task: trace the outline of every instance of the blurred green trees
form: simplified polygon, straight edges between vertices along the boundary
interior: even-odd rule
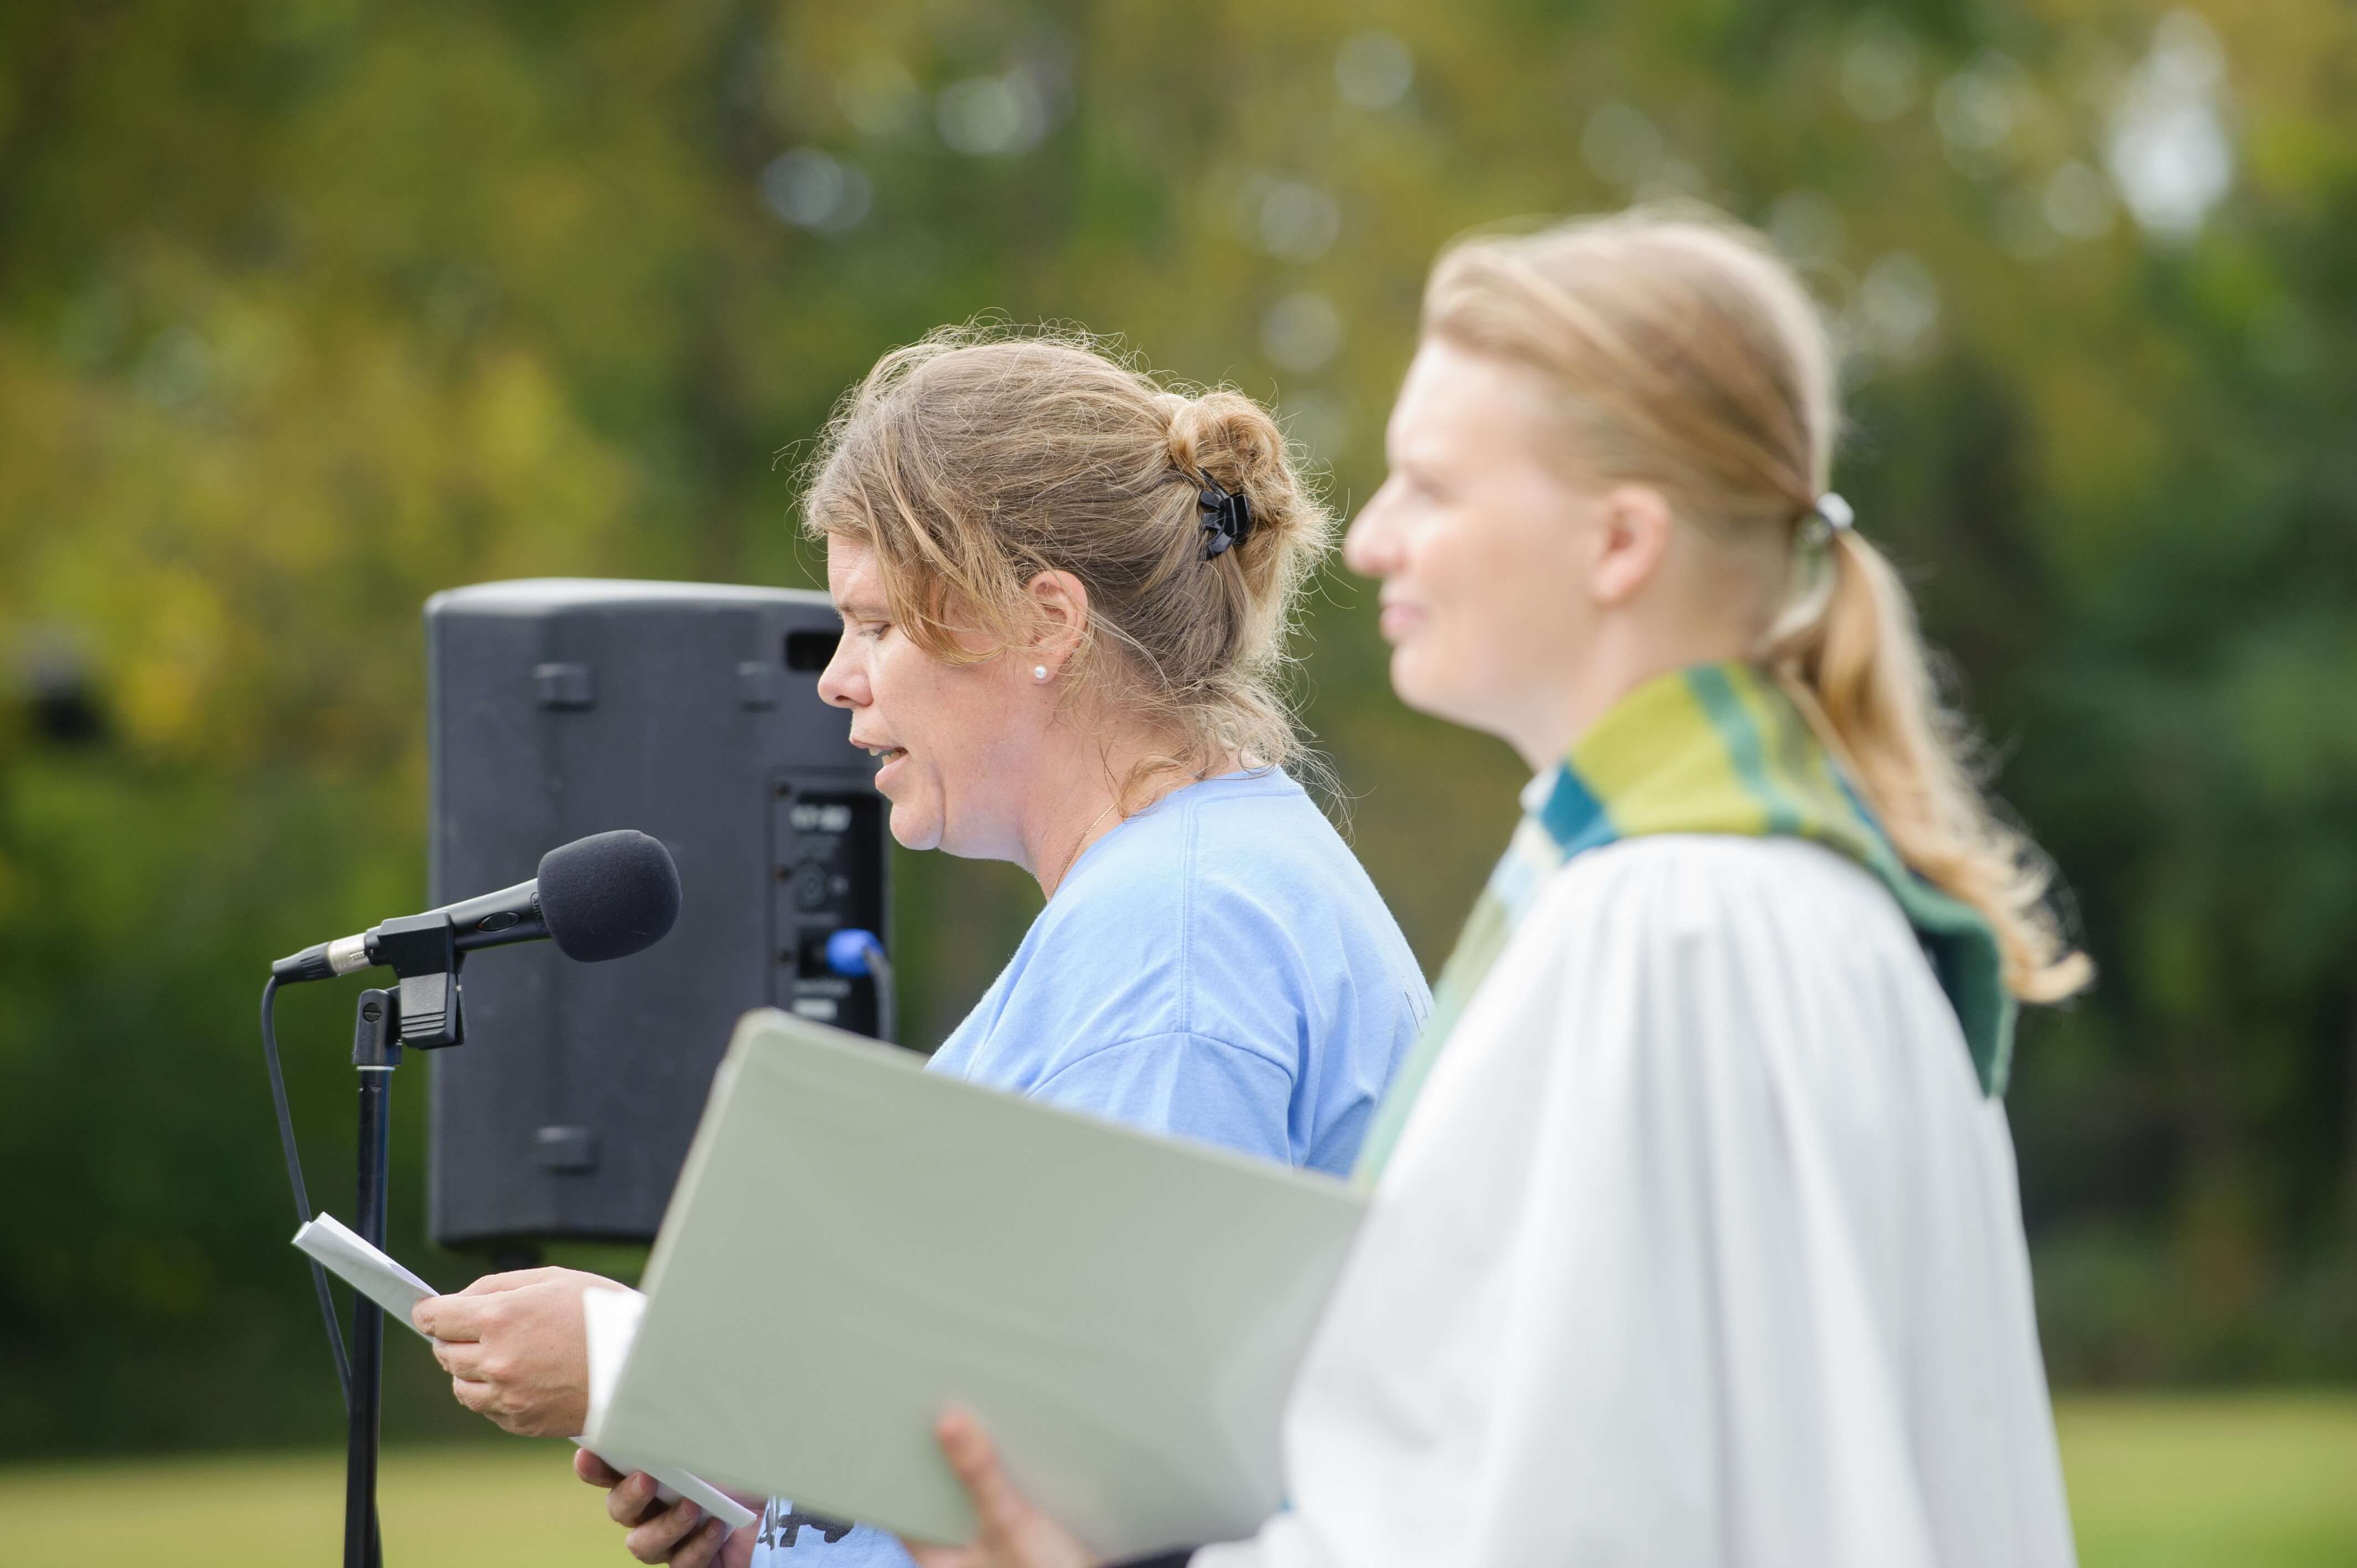
[[[791,458],[840,389],[885,347],[985,309],[1115,330],[1160,369],[1275,399],[1347,507],[1379,480],[1382,424],[1434,251],[1468,225],[1691,193],[1762,223],[1818,286],[1848,349],[1855,424],[1840,478],[1867,528],[1917,574],[1926,619],[1994,740],[2002,790],[2060,860],[2104,979],[2083,1006],[2031,1025],[2011,1102],[2057,1378],[2107,1380],[2357,1375],[2357,20],[2334,0],[2195,12],[2135,0],[1894,4],[1090,6],[985,0],[482,5],[97,0],[0,11],[0,651],[16,693],[0,718],[0,1451],[325,1435],[333,1396],[288,1230],[251,1012],[268,957],[422,901],[421,601],[442,585],[528,574],[810,581],[790,524]],[[1314,620],[1310,717],[1351,792],[1358,846],[1427,961],[1437,961],[1505,832],[1519,769],[1500,747],[1407,714],[1389,697],[1365,592],[1338,572]],[[911,1036],[937,1039],[991,976],[1037,899],[1017,874],[927,856],[900,862]],[[349,1190],[343,996],[290,996],[282,1023],[321,1201]],[[467,1273],[418,1236],[421,1079],[404,1077],[395,1245],[446,1283]],[[396,1356],[395,1427],[447,1423],[428,1377]]]

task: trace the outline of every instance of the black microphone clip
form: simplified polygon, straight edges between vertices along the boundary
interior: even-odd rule
[[[403,1045],[428,1050],[464,1044],[463,1002],[457,972],[465,958],[449,912],[435,911],[383,921],[372,932],[371,952],[379,964],[392,968],[398,978],[397,997],[399,1041]]]

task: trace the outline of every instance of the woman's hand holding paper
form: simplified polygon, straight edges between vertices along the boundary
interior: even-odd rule
[[[643,1472],[620,1472],[586,1450],[576,1450],[574,1458],[575,1472],[584,1482],[607,1489],[608,1516],[630,1531],[623,1542],[633,1557],[644,1563],[669,1563],[673,1568],[748,1568],[759,1528],[757,1524],[728,1532],[723,1520],[708,1517],[694,1501],[684,1498],[666,1507],[658,1500],[656,1479]],[[731,1493],[758,1513],[763,1499]]]
[[[581,1434],[587,1422],[588,1380],[582,1295],[590,1285],[607,1286],[614,1283],[588,1273],[557,1268],[543,1268],[486,1276],[461,1292],[420,1302],[412,1316],[415,1327],[434,1338],[436,1360],[451,1374],[457,1401],[513,1434],[530,1436],[570,1436]]]
[[[952,1408],[940,1419],[935,1431],[946,1458],[972,1499],[978,1528],[975,1541],[964,1546],[940,1546],[902,1541],[920,1568],[1096,1568],[1098,1559],[1077,1538],[1023,1495],[1006,1477],[994,1445],[977,1420],[968,1412]]]

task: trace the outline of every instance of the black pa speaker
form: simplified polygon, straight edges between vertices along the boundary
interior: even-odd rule
[[[679,867],[683,904],[675,928],[652,949],[609,963],[574,963],[545,942],[479,954],[463,974],[467,1042],[435,1056],[431,1073],[430,1231],[441,1245],[512,1247],[542,1240],[648,1240],[657,1230],[733,1026],[745,1011],[766,1004],[874,1035],[879,1011],[872,980],[831,973],[824,941],[838,928],[866,928],[891,949],[883,810],[868,757],[849,745],[847,715],[821,701],[814,685],[836,642],[840,624],[824,596],[802,591],[694,584],[552,579],[481,585],[437,594],[425,606],[431,747],[430,899],[437,905],[532,878],[545,850],[595,832],[635,827],[663,842]]]

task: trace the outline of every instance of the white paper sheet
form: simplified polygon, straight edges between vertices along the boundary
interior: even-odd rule
[[[417,1303],[439,1294],[425,1281],[324,1211],[296,1230],[292,1242],[384,1310],[389,1316],[414,1333],[411,1314]]]
[[[296,1232],[294,1244],[383,1309],[389,1318],[424,1337],[411,1318],[417,1303],[440,1294],[416,1274],[324,1211]],[[735,1529],[754,1522],[758,1515],[700,1478],[681,1469],[656,1470],[601,1453],[597,1455],[611,1466],[626,1470],[645,1470],[658,1481],[658,1498],[668,1505],[686,1496]],[[619,1315],[608,1301],[604,1311],[603,1348],[608,1359],[606,1380],[608,1387],[628,1350],[643,1297],[620,1286],[589,1292],[598,1297],[620,1298],[624,1305]],[[591,1331],[593,1413],[597,1387],[598,1317],[585,1303],[585,1318]]]

